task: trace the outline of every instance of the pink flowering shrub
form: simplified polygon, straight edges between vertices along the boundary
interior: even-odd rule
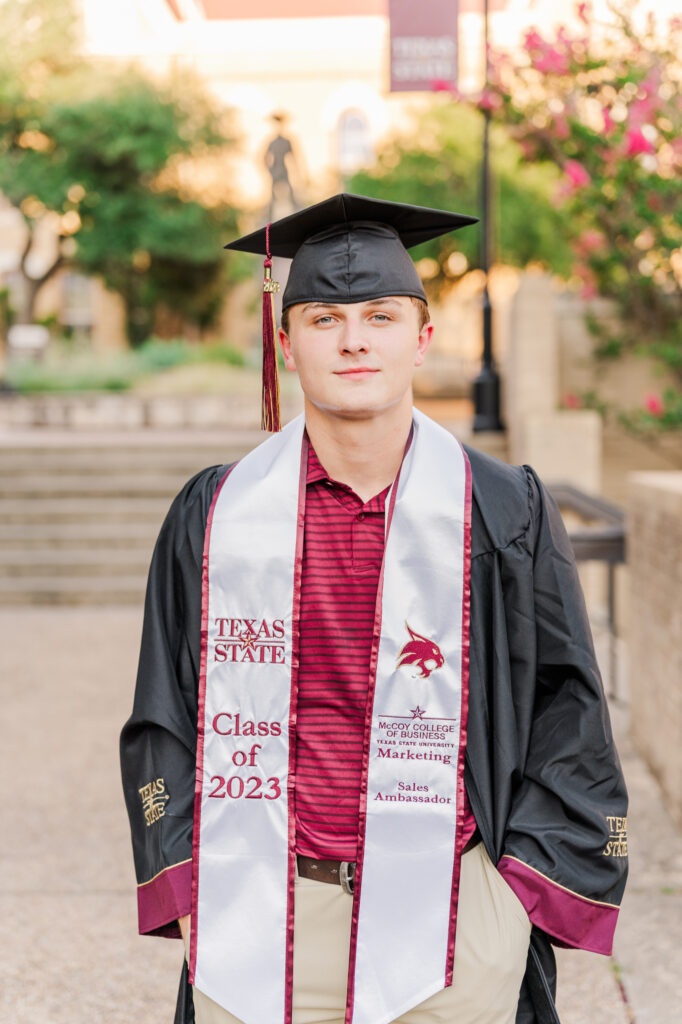
[[[659,24],[651,16],[644,31],[636,30],[629,5],[615,5],[611,27],[594,23],[588,2],[575,6],[574,30],[561,26],[550,40],[535,29],[526,32],[522,55],[493,54],[491,80],[485,95],[485,107],[493,118],[510,126],[527,162],[552,163],[563,173],[553,201],[566,212],[566,228],[575,254],[572,276],[585,299],[599,294],[617,300],[621,313],[621,327],[615,335],[591,323],[598,337],[598,354],[607,357],[629,350],[643,351],[661,361],[678,384],[662,396],[650,396],[634,417],[649,427],[682,427],[682,18]]]

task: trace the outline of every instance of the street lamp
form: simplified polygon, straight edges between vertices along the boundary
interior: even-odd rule
[[[482,306],[483,314],[483,353],[481,370],[473,383],[474,416],[473,425],[474,432],[489,431],[501,431],[503,427],[500,417],[500,385],[499,376],[495,368],[492,351],[492,309],[489,293],[488,282],[491,257],[490,176],[489,145],[491,110],[484,104],[484,121],[481,190],[482,221],[481,230],[481,265],[485,275]],[[488,0],[484,0],[485,93],[488,91],[489,73],[488,29]]]

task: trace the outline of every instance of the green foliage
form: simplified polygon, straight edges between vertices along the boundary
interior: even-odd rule
[[[238,262],[224,258],[222,246],[225,237],[236,232],[236,211],[221,188],[207,199],[192,184],[192,172],[217,161],[227,162],[235,140],[226,113],[214,104],[191,77],[176,74],[171,84],[154,82],[132,68],[102,72],[76,61],[72,48],[76,24],[67,17],[69,5],[47,0],[28,0],[20,6],[31,13],[27,24],[16,24],[16,7],[8,0],[0,5],[0,36],[5,37],[6,26],[30,38],[27,54],[15,46],[14,66],[0,70],[0,191],[22,212],[30,233],[49,214],[59,234],[59,256],[46,276],[32,284],[30,300],[47,277],[66,261],[86,273],[98,274],[125,299],[131,341],[139,344],[152,330],[156,311],[162,306],[204,328],[214,320],[227,288],[239,274]],[[46,78],[44,71],[54,64],[54,76]]]
[[[177,367],[200,364],[219,364],[240,367],[244,365],[244,356],[240,351],[227,344],[203,345],[190,344],[183,339],[165,340],[150,338],[132,352],[104,357],[90,353],[75,354],[58,346],[55,353],[49,358],[38,362],[17,360],[9,363],[6,370],[6,380],[10,387],[20,393],[64,393],[84,391],[125,391],[144,379]]]
[[[472,213],[479,211],[483,117],[468,106],[449,97],[435,96],[429,109],[414,116],[414,125],[394,138],[379,152],[376,167],[356,173],[350,184],[351,190],[385,199]],[[557,273],[566,274],[570,267],[570,249],[564,241],[563,218],[549,200],[558,176],[551,168],[523,165],[519,148],[501,128],[492,131],[491,160],[493,171],[493,207],[496,260],[521,267],[530,262],[543,263]],[[480,231],[477,226],[423,244],[411,251],[416,261],[426,256],[438,262],[438,271],[426,283],[430,291],[436,294],[457,280],[465,270],[479,265]],[[447,259],[454,251],[463,254],[467,262]]]
[[[8,327],[13,323],[13,311],[10,302],[10,296],[9,289],[5,288],[0,288],[0,336],[4,336]]]
[[[242,352],[227,344],[191,345],[181,338],[168,341],[150,337],[136,352],[134,365],[138,367],[140,373],[154,373],[181,365],[210,363],[244,366],[244,357]]]
[[[643,31],[635,25],[635,0],[613,6],[610,28],[592,22],[588,3],[577,6],[584,27],[575,34],[562,27],[550,41],[533,29],[526,34],[524,56],[519,61],[501,53],[494,60],[493,87],[482,100],[497,120],[511,126],[529,164],[553,167],[563,175],[556,199],[572,226],[573,274],[585,297],[600,294],[617,300],[621,325],[617,332],[607,331],[594,322],[589,325],[598,340],[597,354],[611,359],[627,351],[643,352],[661,362],[682,386],[682,18],[672,18],[667,25],[657,24],[652,14]],[[629,421],[667,429],[678,421],[680,402],[668,392],[661,415],[643,411],[629,415]]]
[[[673,388],[669,388],[664,391],[663,396],[651,395],[647,400],[643,409],[621,411],[618,418],[625,427],[645,438],[668,432],[678,431],[682,430],[682,391]]]

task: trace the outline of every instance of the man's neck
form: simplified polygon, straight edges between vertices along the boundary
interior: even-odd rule
[[[306,401],[306,428],[312,445],[321,463],[331,478],[347,485],[365,502],[392,484],[401,465],[412,422],[412,400],[407,401],[370,419],[345,419],[329,416]]]

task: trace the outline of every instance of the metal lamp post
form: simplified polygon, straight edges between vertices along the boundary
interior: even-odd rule
[[[492,308],[489,294],[488,281],[491,258],[490,177],[489,142],[491,116],[490,109],[484,108],[483,152],[481,184],[482,226],[481,243],[481,265],[485,275],[485,282],[483,294],[483,353],[481,370],[473,383],[474,416],[473,425],[474,432],[489,431],[501,431],[503,427],[500,417],[500,385],[499,376],[495,368],[492,351]],[[485,89],[487,92],[489,76],[488,30],[488,0],[484,0]]]

